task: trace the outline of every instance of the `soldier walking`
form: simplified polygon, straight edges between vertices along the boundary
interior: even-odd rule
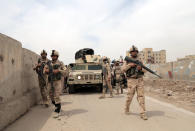
[[[122,69],[124,73],[125,72],[127,77],[128,91],[126,103],[125,108],[125,114],[129,114],[129,108],[132,101],[133,97],[136,91],[137,95],[137,101],[138,101],[141,108],[141,112],[140,115],[142,119],[146,120],[148,119],[145,113],[146,111],[145,106],[145,102],[144,89],[143,76],[145,71],[142,68],[142,67],[133,63],[128,63],[127,60],[125,64],[124,62]],[[138,49],[134,46],[131,47],[133,48],[130,48],[131,59],[135,60],[139,60],[138,55]]]
[[[113,96],[112,90],[111,79],[111,69],[109,64],[108,59],[107,57],[103,57],[103,68],[102,66],[103,70],[103,87],[102,96],[98,97],[101,99],[105,98],[106,88],[107,86],[109,88],[110,94],[111,99]]]
[[[114,74],[114,78],[116,82],[116,92],[117,90],[116,95],[119,95],[119,91],[121,91],[121,94],[123,94],[123,76],[124,72],[123,74],[122,72],[120,64],[120,61],[116,61],[113,69]]]
[[[66,68],[64,64],[60,61],[58,60],[59,54],[56,50],[52,50],[52,54],[51,55],[52,61],[49,61],[45,67],[44,72],[45,73],[48,75],[48,81],[49,81],[48,85],[49,95],[53,105],[55,106],[55,108],[53,116],[54,118],[58,118],[61,110],[61,104],[60,95],[62,90],[62,84],[61,80],[66,74]]]
[[[48,95],[47,86],[47,81],[48,83],[47,78],[47,76],[43,74],[43,71],[44,67],[49,60],[47,58],[47,53],[44,49],[41,53],[41,57],[38,59],[38,63],[34,69],[37,72],[38,76],[40,91],[42,98],[42,103],[46,106],[44,107],[48,107],[49,105]]]

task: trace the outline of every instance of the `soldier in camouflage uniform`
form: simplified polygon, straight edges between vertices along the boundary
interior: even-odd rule
[[[121,94],[123,94],[123,77],[122,77],[124,73],[122,73],[121,66],[120,67],[120,63],[121,62],[117,61],[116,60],[115,65],[113,69],[114,74],[114,78],[116,82],[116,91],[117,91],[116,95],[119,95],[119,90],[121,90]]]
[[[102,96],[98,97],[101,99],[105,98],[106,88],[108,86],[110,93],[110,97],[113,97],[112,89],[111,80],[111,70],[107,57],[103,57],[103,87]]]
[[[59,114],[61,110],[61,103],[60,96],[62,87],[62,83],[61,80],[66,74],[66,68],[64,64],[62,64],[64,63],[58,60],[59,54],[56,50],[52,50],[52,54],[51,55],[52,61],[49,61],[47,65],[45,66],[44,73],[48,74],[48,81],[49,81],[48,85],[49,95],[52,102],[55,106],[54,116],[52,117],[57,118],[59,117]]]
[[[47,81],[48,83],[47,78],[47,76],[43,74],[43,71],[44,67],[49,60],[47,58],[47,54],[45,50],[44,49],[41,53],[41,57],[38,59],[38,63],[34,69],[34,71],[35,69],[38,75],[39,84],[41,96],[42,96],[42,100],[43,104],[47,107],[49,106],[48,94],[47,87]]]
[[[145,106],[145,102],[144,89],[143,76],[145,71],[142,68],[142,67],[133,63],[129,63],[125,62],[122,68],[123,72],[125,72],[127,77],[128,91],[126,103],[125,108],[125,113],[128,114],[129,114],[129,108],[132,101],[133,97],[136,91],[137,95],[137,99],[141,108],[141,112],[140,115],[142,119],[146,120],[148,119],[145,113],[146,111]],[[131,59],[135,60],[139,60],[138,55],[138,49],[134,46],[131,47],[133,48],[130,48]]]

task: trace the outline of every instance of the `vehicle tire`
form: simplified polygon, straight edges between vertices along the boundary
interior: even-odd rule
[[[97,92],[101,93],[103,88],[102,89],[102,85],[100,86],[99,86],[95,89],[97,89]]]
[[[71,94],[75,93],[75,89],[74,86],[71,85],[71,87],[69,84],[68,89],[68,93]]]

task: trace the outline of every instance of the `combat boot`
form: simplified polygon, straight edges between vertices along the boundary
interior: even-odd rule
[[[130,114],[130,112],[128,108],[125,108],[125,114],[128,115]]]
[[[121,88],[121,94],[123,94],[123,88]]]
[[[104,86],[103,89],[102,96],[99,97],[99,99],[104,99],[105,98],[106,88]]]
[[[148,120],[148,118],[145,113],[141,113],[140,115],[141,119],[146,120]]]
[[[119,89],[117,89],[117,91],[115,95],[119,95]]]
[[[53,118],[59,118],[59,113],[55,112],[53,112]]]
[[[103,95],[98,98],[100,99],[104,99],[105,97],[105,95]]]
[[[49,104],[45,104],[45,107],[48,108],[49,106]]]
[[[111,91],[110,96],[110,98],[113,98],[113,93]]]
[[[50,106],[48,101],[44,101],[44,106],[47,108]]]
[[[42,101],[42,104],[41,105],[47,108],[49,107],[49,102],[47,101]]]
[[[119,95],[118,91],[116,94],[115,92],[115,95]]]

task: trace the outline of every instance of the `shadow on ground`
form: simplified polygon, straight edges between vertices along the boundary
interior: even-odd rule
[[[61,104],[62,106],[70,104],[72,104],[72,102],[63,102],[62,100]]]
[[[162,111],[147,111],[146,113],[148,118],[162,116],[164,116],[166,114]],[[134,115],[139,116],[141,115],[138,113],[132,113],[134,112],[130,113],[130,115]]]
[[[114,98],[122,98],[126,96],[119,94],[121,95],[114,95],[113,99]]]
[[[72,109],[74,110],[66,111],[62,110],[61,112],[61,116],[66,116],[70,117],[75,115],[84,113],[89,112],[87,110],[83,109]]]
[[[84,87],[86,88],[81,88],[77,89],[75,93],[73,94],[82,94],[83,95],[94,94],[101,93],[99,92],[98,92],[96,88],[90,87]]]
[[[149,118],[152,117],[160,116],[164,116],[166,114],[162,111],[147,111],[147,115]]]

